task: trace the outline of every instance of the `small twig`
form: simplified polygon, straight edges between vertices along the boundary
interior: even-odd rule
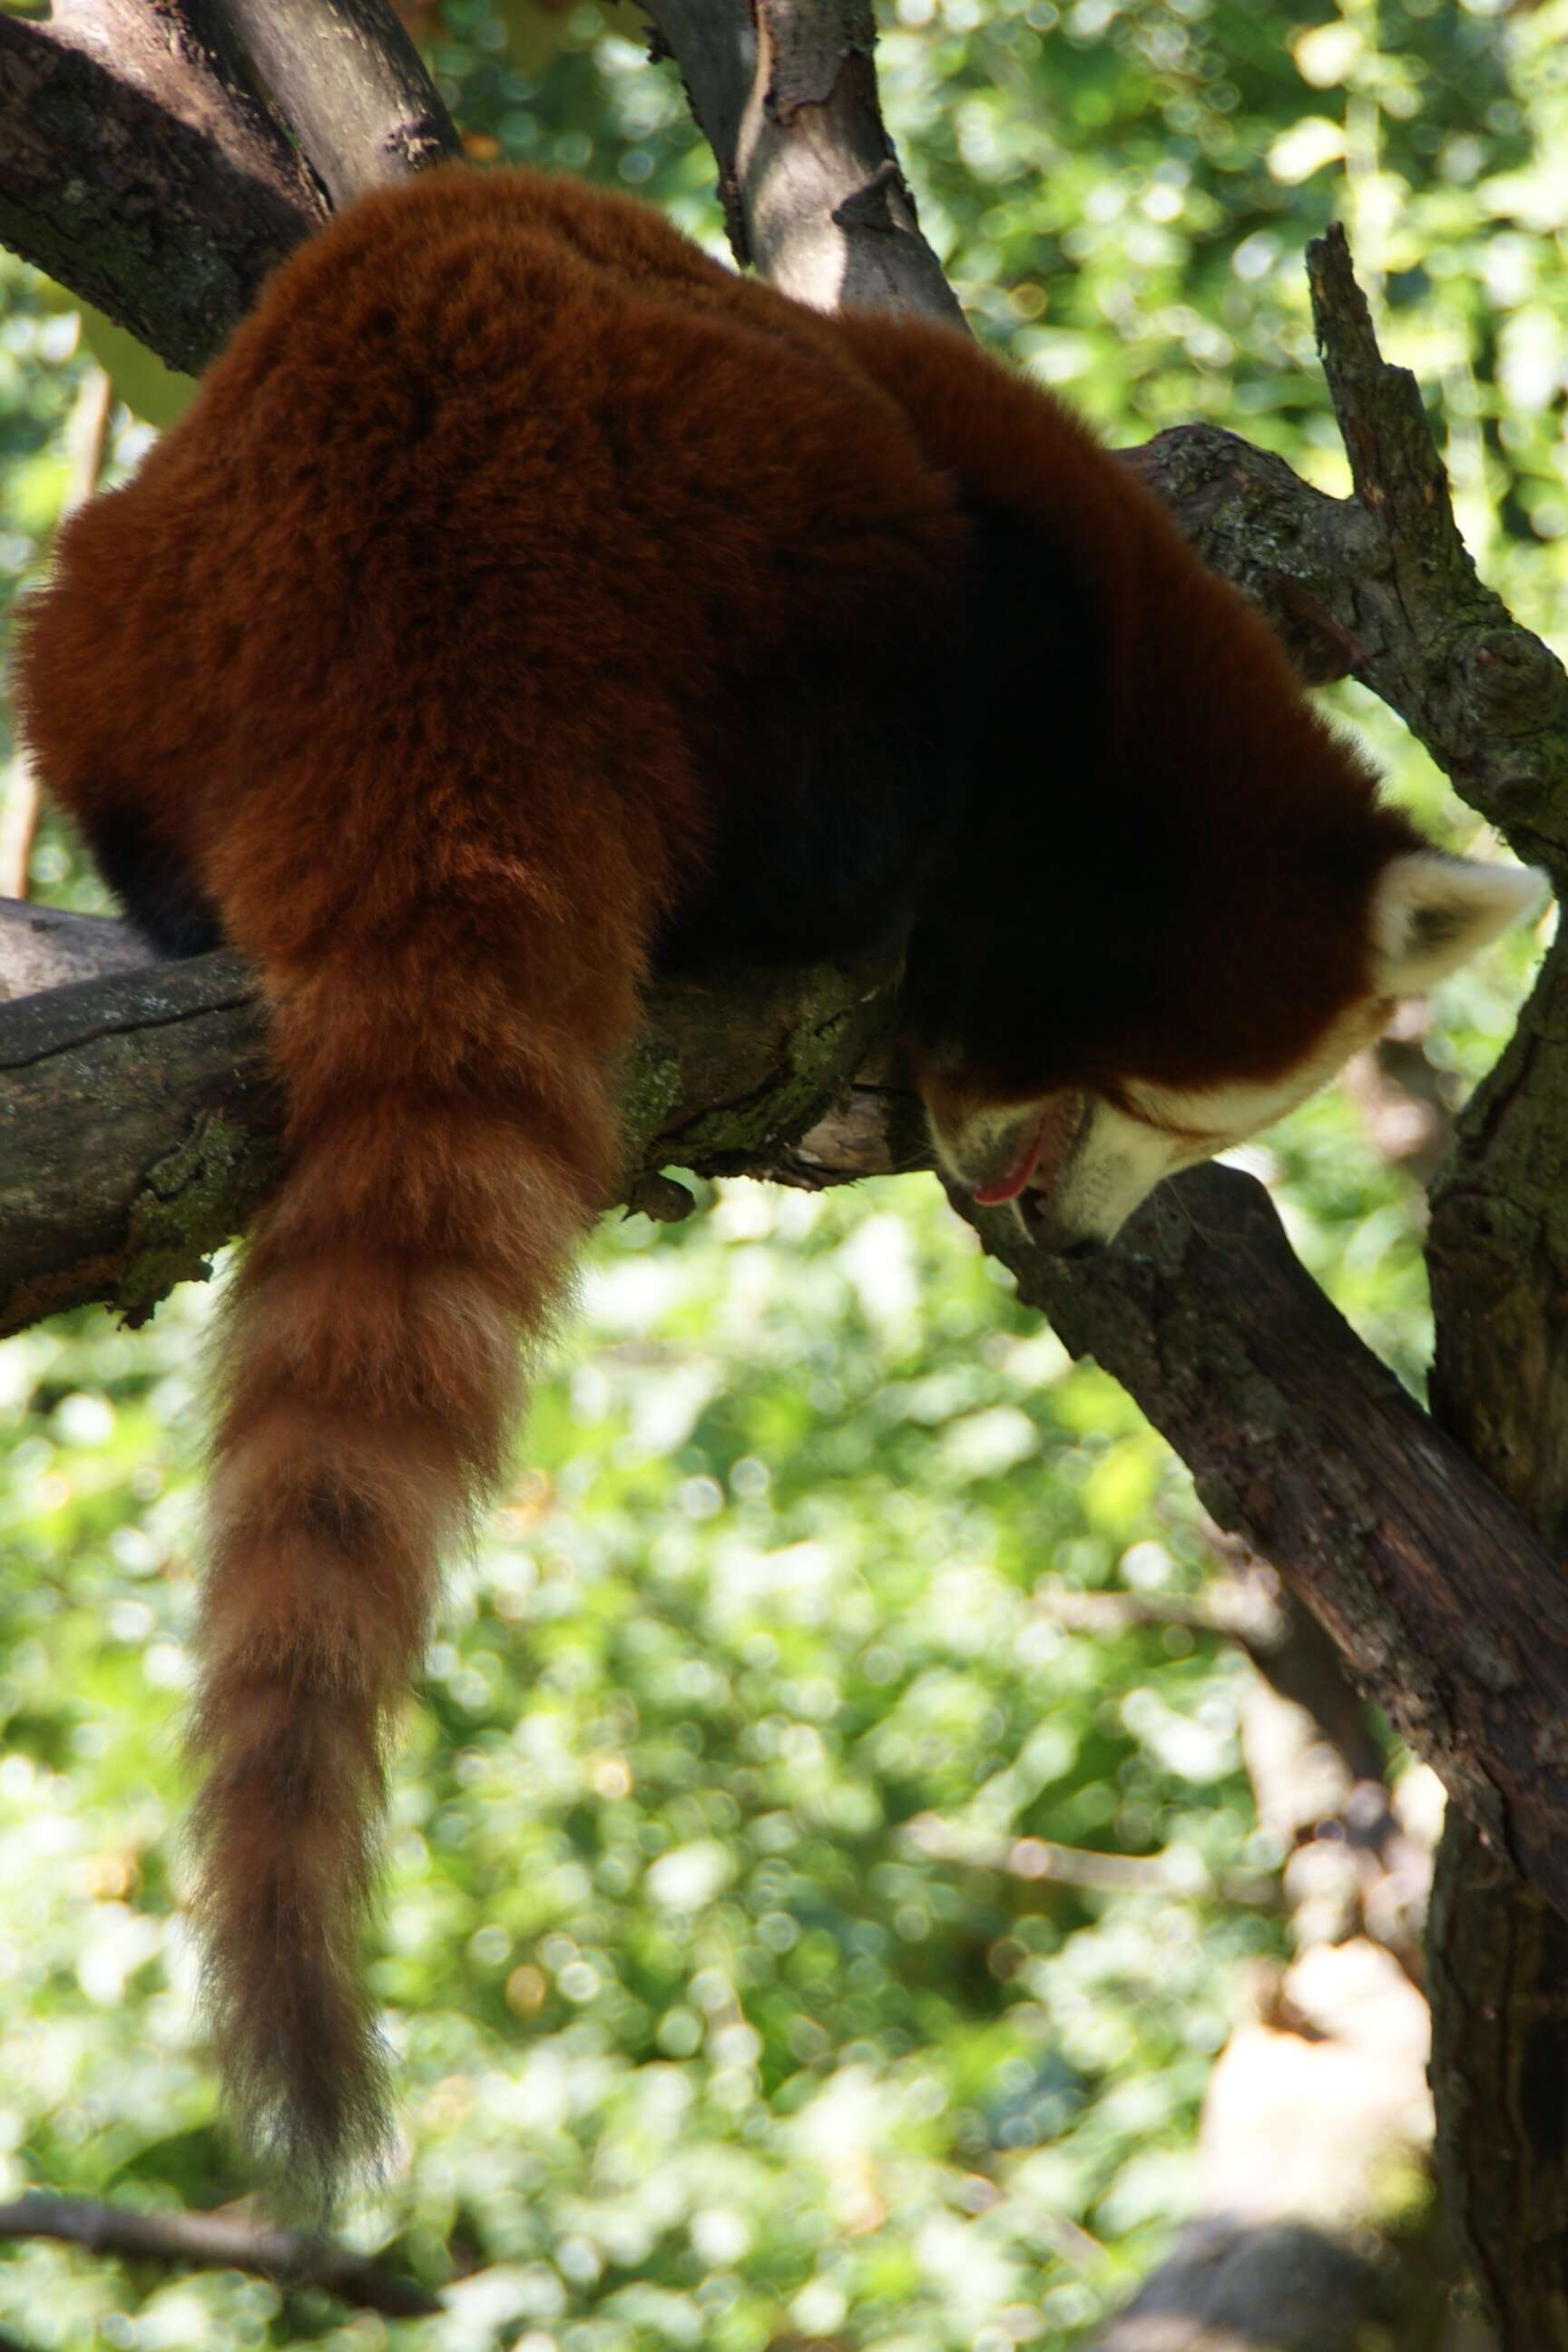
[[[1035,1589],[1031,1603],[1041,1615],[1066,1630],[1088,1633],[1116,1635],[1134,1628],[1177,1629],[1210,1634],[1247,1648],[1277,1637],[1281,1616],[1278,1605],[1260,1591],[1237,1584],[1220,1584],[1202,1596],[1123,1591],[1079,1591],[1047,1583]]]
[[[435,2316],[444,2308],[438,2299],[416,2281],[384,2271],[372,2259],[335,2244],[227,2213],[133,2212],[89,2200],[37,2194],[0,2206],[0,2238],[46,2238],[79,2245],[90,2252],[204,2269],[231,2269],[269,2278],[292,2287],[319,2287],[354,2305],[395,2317]]]
[[[1029,1884],[1053,1883],[1106,1894],[1129,1894],[1190,1899],[1205,1895],[1247,1907],[1278,1909],[1282,1902],[1277,1880],[1261,1873],[1233,1872],[1215,1881],[1205,1870],[1173,1855],[1135,1856],[1074,1847],[1032,1836],[1008,1837],[963,1827],[932,1813],[921,1813],[905,1823],[903,1834],[911,1846],[925,1858],[962,1867],[991,1872]]]

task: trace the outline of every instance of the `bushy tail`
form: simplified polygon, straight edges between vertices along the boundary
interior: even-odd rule
[[[274,2158],[289,2200],[324,2207],[345,2167],[380,2156],[389,2131],[383,2051],[361,1981],[359,1945],[374,1874],[388,1735],[426,1637],[443,1558],[502,1468],[528,1350],[551,1324],[578,1236],[614,1187],[619,1148],[604,1055],[630,1023],[636,973],[598,971],[594,987],[541,1009],[506,971],[447,968],[437,984],[411,991],[405,964],[383,977],[346,953],[334,969],[278,990],[272,1043],[290,1103],[289,1174],[258,1225],[226,1308],[193,1748],[205,1777],[195,1818],[207,2003],[231,2101],[247,2133]]]

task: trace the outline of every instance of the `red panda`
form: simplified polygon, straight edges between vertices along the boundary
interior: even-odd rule
[[[232,2103],[293,2178],[329,2184],[385,2143],[385,2063],[358,1971],[390,1735],[450,1550],[493,1485],[575,1248],[620,1174],[615,1073],[650,973],[725,955],[805,961],[907,933],[907,1038],[942,1159],[984,1200],[1015,1199],[1058,1247],[1103,1242],[1159,1176],[1252,1130],[1330,1074],[1405,989],[1425,986],[1519,911],[1535,883],[1431,853],[1304,701],[1266,627],[1193,556],[1157,502],[1056,403],[945,328],[900,316],[819,316],[716,265],[642,205],[558,178],[453,167],[360,201],[288,261],[138,477],[74,516],[21,629],[16,688],[30,750],[132,918],[174,955],[227,941],[258,966],[288,1110],[286,1173],[255,1225],[226,1306],[192,1747],[205,1776],[195,1820],[207,2000]]]

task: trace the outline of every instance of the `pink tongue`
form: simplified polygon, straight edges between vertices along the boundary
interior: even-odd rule
[[[976,1190],[973,1196],[976,1204],[982,1206],[1000,1205],[1015,1199],[1024,1191],[1040,1156],[1046,1123],[1052,1107],[1048,1104],[1028,1129],[1019,1152],[1005,1175]]]

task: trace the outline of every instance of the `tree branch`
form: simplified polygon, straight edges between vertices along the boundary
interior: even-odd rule
[[[0,239],[132,331],[177,370],[200,370],[253,301],[264,276],[324,215],[325,205],[279,127],[256,99],[207,0],[57,0],[47,23],[0,15]]]
[[[1366,577],[1352,583],[1354,632],[1365,652],[1359,674],[1402,716],[1468,801],[1506,831],[1524,856],[1542,859],[1561,883],[1568,853],[1568,674],[1551,649],[1514,622],[1499,597],[1479,581],[1454,519],[1447,481],[1414,375],[1383,361],[1342,227],[1336,226],[1308,247],[1308,268],[1319,343],[1338,422],[1349,455],[1365,541]]]
[[[716,9],[710,0],[646,0],[648,13],[680,67],[693,110],[714,151],[735,257],[796,298],[826,310],[847,305],[929,313],[962,325],[962,313],[938,262],[918,230],[915,207],[880,116],[872,57],[876,31],[869,0],[750,0],[749,7]]]
[[[1443,487],[1440,530],[1422,494],[1410,504],[1385,492],[1376,504],[1331,499],[1299,480],[1282,460],[1209,425],[1172,428],[1126,457],[1171,507],[1199,553],[1260,607],[1310,683],[1352,674],[1400,714],[1472,803],[1508,832],[1518,850],[1562,877],[1568,847],[1568,679],[1556,655],[1512,620],[1495,594],[1478,582]],[[1383,412],[1365,417],[1348,403],[1381,395],[1381,379],[1356,372],[1339,383],[1342,429],[1365,447]],[[1430,453],[1432,438],[1417,400],[1415,420],[1403,413],[1397,421],[1406,435],[1416,421]],[[1337,334],[1337,313],[1322,312],[1321,331]],[[1323,259],[1314,245],[1310,265],[1321,272]],[[1396,386],[1406,372],[1387,369]]]
[[[263,1023],[247,969],[232,955],[151,963],[137,935],[105,919],[62,916],[20,902],[0,902],[0,999],[16,963],[50,992],[0,1003],[0,1074],[6,1136],[0,1156],[0,1332],[71,1306],[106,1300],[138,1323],[178,1280],[205,1273],[212,1254],[243,1223],[275,1174],[281,1108],[267,1065]],[[655,991],[644,1039],[628,1060],[622,1093],[631,1171],[672,1160],[709,1172],[731,1172],[765,1160],[827,1105],[845,1065],[861,1060],[892,1019],[896,971],[883,958],[788,976],[738,972]]]
[[[292,131],[335,211],[371,188],[462,153],[457,131],[414,46],[383,0],[216,0],[260,84]]]
[[[1071,1846],[1031,1835],[1010,1837],[926,1812],[911,1817],[901,1832],[910,1848],[921,1856],[963,1869],[984,1871],[1027,1885],[1055,1884],[1108,1895],[1136,1895],[1190,1900],[1203,1895],[1241,1907],[1279,1910],[1283,1903],[1277,1878],[1260,1871],[1236,1871],[1215,1883],[1187,1857],[1170,1852],[1143,1856]]]
[[[1126,1387],[1191,1467],[1205,1508],[1283,1570],[1331,1634],[1353,1673],[1479,1823],[1561,1910],[1568,1914],[1568,1858],[1561,1828],[1568,1808],[1568,1759],[1560,1733],[1568,1710],[1568,1609],[1555,1557],[1505,1503],[1468,1454],[1435,1427],[1299,1266],[1262,1189],[1233,1171],[1210,1167],[1180,1178],[1135,1219],[1126,1247],[1093,1271],[1038,1252],[1002,1216],[973,1214],[988,1247],[1016,1272],[1022,1299],[1043,1309],[1070,1349],[1090,1353]]]
[[[273,2279],[290,2287],[321,2287],[346,2303],[394,2317],[421,2317],[437,2315],[443,2307],[437,2298],[411,2279],[387,2272],[371,2259],[338,2245],[226,2213],[135,2212],[82,2200],[37,2194],[0,2206],[0,2239],[48,2238],[132,2260],[177,2263],[185,2268],[232,2269]]]

